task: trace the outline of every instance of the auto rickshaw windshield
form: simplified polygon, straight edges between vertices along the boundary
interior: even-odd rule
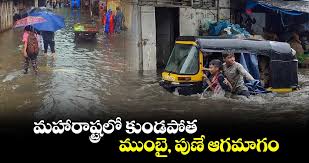
[[[173,50],[166,67],[165,69],[166,71],[178,74],[184,74],[193,75],[198,73],[199,69],[199,63],[198,50],[195,46],[191,45],[183,44],[176,44]]]

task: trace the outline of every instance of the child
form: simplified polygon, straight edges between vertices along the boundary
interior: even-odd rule
[[[209,67],[208,71],[210,72],[210,80],[204,73],[204,81],[206,81],[208,85],[209,86],[205,89],[209,89],[211,90],[216,94],[221,93],[219,92],[223,91],[221,90],[230,92],[232,90],[232,86],[231,85],[224,76],[221,71],[222,67],[222,63],[220,60],[217,59],[211,60],[210,64],[209,62]]]
[[[25,59],[24,68],[24,74],[27,74],[28,72],[29,62],[31,61],[34,72],[35,72],[36,75],[38,71],[37,64],[37,58],[39,51],[38,35],[36,34],[30,26],[27,26],[25,29],[23,36],[24,47],[23,51],[23,55]]]
[[[238,95],[242,95],[248,97],[250,96],[250,94],[247,87],[245,86],[244,79],[242,78],[246,77],[245,78],[250,81],[255,79],[244,69],[244,68],[241,64],[235,61],[235,57],[233,53],[224,53],[223,56],[225,63],[223,64],[223,68],[224,74],[227,78],[229,82],[230,82],[232,86],[232,90],[231,92],[236,94]]]

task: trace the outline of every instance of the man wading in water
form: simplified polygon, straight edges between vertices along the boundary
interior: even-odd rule
[[[224,74],[227,78],[230,83],[231,83],[232,87],[232,93],[248,97],[250,96],[250,93],[244,82],[244,77],[250,81],[255,79],[244,69],[244,68],[241,64],[235,61],[235,57],[233,53],[224,53],[223,56],[225,62],[223,65],[223,70]]]
[[[55,44],[54,37],[55,33],[54,32],[46,31],[42,31],[42,34],[44,46],[44,55],[47,56],[48,47],[50,47],[52,54],[53,59],[55,60],[56,55],[55,52]]]

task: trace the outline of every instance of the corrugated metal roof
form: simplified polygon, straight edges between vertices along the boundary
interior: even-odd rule
[[[256,0],[259,2],[265,3],[270,5],[284,9],[298,11],[306,13],[309,13],[309,0],[296,1],[292,1],[276,0]]]

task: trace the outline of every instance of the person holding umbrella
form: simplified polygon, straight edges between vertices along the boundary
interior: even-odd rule
[[[48,46],[50,47],[52,54],[53,59],[55,59],[56,56],[55,51],[55,41],[54,36],[55,38],[55,32],[60,29],[65,27],[64,19],[62,16],[58,15],[47,9],[41,8],[37,8],[39,9],[33,10],[31,11],[29,15],[32,16],[38,16],[43,18],[46,19],[46,22],[41,23],[37,24],[34,24],[33,27],[38,30],[41,31],[43,39],[44,47],[44,52],[45,56],[47,56]]]
[[[25,27],[24,30],[23,39],[24,47],[22,52],[24,59],[25,57],[24,70],[24,74],[27,74],[28,72],[29,62],[31,61],[35,74],[37,74],[38,70],[37,65],[37,56],[39,52],[39,39],[37,33],[38,31],[33,28],[32,25],[41,23],[46,22],[46,19],[45,19],[41,17],[28,16],[28,17],[16,21],[14,27],[16,28],[21,27]]]
[[[48,46],[50,47],[52,54],[53,59],[55,59],[55,44],[54,37],[55,33],[50,31],[44,31],[40,32],[42,33],[44,48],[44,55],[47,56]]]
[[[24,30],[23,39],[24,46],[23,51],[23,55],[25,59],[24,68],[24,74],[26,74],[28,73],[29,63],[31,61],[33,69],[33,70],[37,76],[38,71],[37,64],[37,58],[39,51],[39,39],[37,34],[31,26],[26,26]]]

